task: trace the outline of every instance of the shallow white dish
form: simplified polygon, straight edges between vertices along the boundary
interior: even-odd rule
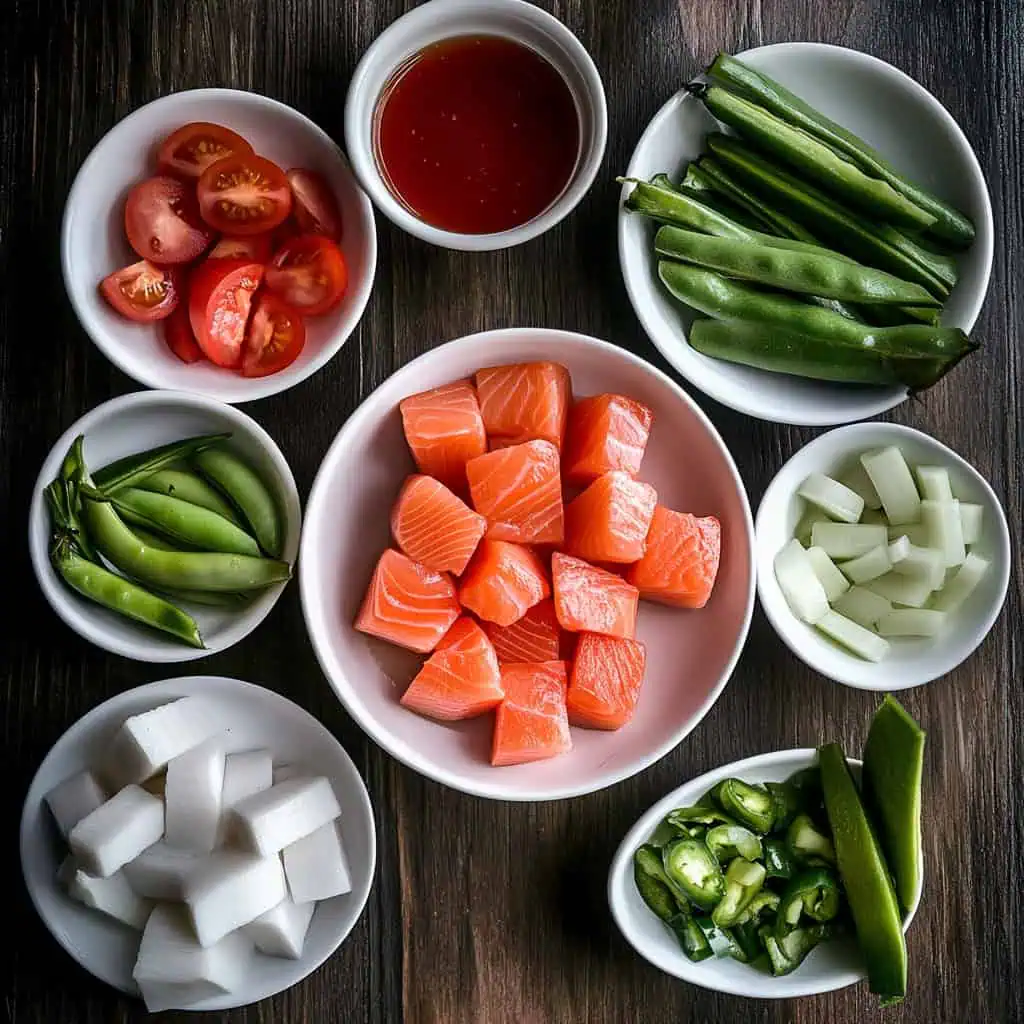
[[[822,435],[795,453],[769,484],[756,515],[756,554],[759,598],[770,623],[792,652],[809,666],[833,680],[861,689],[895,691],[922,685],[952,671],[974,651],[992,628],[1006,597],[1011,562],[1009,533],[1004,510],[988,483],[970,464],[942,443],[917,430],[896,424],[869,423],[848,425]],[[949,635],[933,639],[895,639],[887,656],[879,663],[867,662],[847,652],[793,614],[778,585],[773,568],[774,556],[792,536],[804,504],[795,492],[811,472],[838,474],[864,451],[897,445],[911,464],[938,465],[948,469],[956,497],[983,505],[982,537],[970,550],[992,561],[991,567],[980,585],[961,608],[951,614]]]
[[[119,396],[97,407],[77,421],[59,438],[44,462],[33,490],[29,515],[28,541],[32,566],[46,599],[65,623],[90,642],[114,654],[142,661],[166,663],[195,660],[234,645],[259,625],[275,604],[287,583],[275,584],[240,609],[187,606],[198,624],[207,649],[198,649],[114,613],[72,591],[55,572],[49,560],[51,524],[44,497],[45,488],[55,477],[74,438],[83,433],[85,459],[92,470],[118,458],[190,436],[229,431],[232,436],[227,443],[257,471],[273,493],[284,522],[283,558],[295,565],[301,526],[300,502],[293,475],[277,444],[255,421],[241,411],[210,398],[185,392],[151,391]]]
[[[974,222],[977,234],[973,246],[959,257],[959,280],[946,304],[942,323],[971,331],[987,292],[993,254],[993,221],[990,197],[977,158],[959,126],[934,96],[903,72],[870,55],[832,45],[798,42],[764,46],[736,55],[770,76],[874,146],[901,170],[965,212]],[[763,371],[707,357],[690,349],[685,333],[695,314],[668,294],[658,279],[652,248],[655,227],[648,219],[622,209],[619,213],[618,241],[621,269],[633,307],[649,337],[678,372],[716,401],[760,419],[803,425],[832,425],[870,417],[898,405],[908,396],[905,387],[846,386]],[[701,155],[705,135],[716,128],[716,120],[684,89],[667,101],[646,128],[630,160],[626,176],[646,179],[662,171],[676,178],[687,162]]]
[[[356,327],[370,295],[376,265],[376,232],[372,205],[356,181],[341,150],[323,130],[298,111],[263,95],[232,89],[198,89],[171,94],[143,106],[116,124],[97,144],[79,170],[65,205],[61,237],[61,260],[66,290],[83,328],[105,355],[125,373],[148,387],[191,391],[236,404],[279,393],[309,377],[335,355]],[[343,217],[344,233],[341,243],[349,274],[347,293],[339,307],[323,316],[306,319],[306,345],[297,360],[288,367],[264,378],[247,378],[204,361],[189,365],[178,359],[165,344],[160,324],[134,324],[114,311],[99,294],[99,282],[112,271],[138,260],[126,240],[123,221],[125,196],[134,184],[157,173],[153,154],[163,138],[186,123],[199,120],[220,123],[244,136],[258,152],[286,169],[302,166],[321,172],[332,185]]]
[[[295,704],[270,690],[236,679],[211,676],[191,676],[153,683],[116,695],[80,719],[56,743],[39,768],[28,791],[21,820],[20,849],[24,880],[35,908],[52,935],[81,966],[101,980],[130,995],[139,995],[131,976],[140,935],[69,898],[58,885],[55,874],[65,852],[42,799],[54,785],[95,763],[109,740],[125,718],[181,697],[202,693],[223,705],[228,727],[228,752],[259,748],[270,748],[276,761],[298,765],[330,779],[341,808],[340,828],[351,870],[352,892],[319,903],[310,926],[302,958],[296,961],[257,955],[242,992],[206,1000],[191,1009],[220,1010],[247,1005],[286,990],[314,971],[338,948],[358,919],[367,900],[375,871],[376,842],[373,812],[364,783],[347,753],[321,723]]]
[[[613,859],[608,878],[608,898],[612,916],[625,938],[645,959],[668,974],[702,987],[735,995],[760,998],[789,998],[823,993],[851,985],[867,977],[860,953],[852,937],[831,940],[816,947],[794,973],[776,978],[765,971],[727,958],[713,958],[695,964],[686,958],[673,935],[643,902],[633,879],[633,854],[670,810],[694,804],[720,781],[733,776],[749,783],[786,780],[792,773],[816,764],[816,750],[807,748],[767,753],[728,764],[689,781],[664,797],[642,815],[624,838]],[[904,921],[905,932],[916,914],[921,897],[920,890]],[[861,761],[849,759],[851,768],[857,776]]]

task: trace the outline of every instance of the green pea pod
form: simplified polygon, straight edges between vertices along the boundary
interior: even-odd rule
[[[218,433],[187,438],[124,457],[96,471],[92,477],[92,483],[99,490],[110,495],[123,487],[136,486],[152,474],[191,456],[197,452],[230,438],[230,433]]]
[[[651,184],[657,187],[669,190],[674,192],[679,190],[672,182],[666,173],[661,173],[652,176],[649,180]]]
[[[713,796],[723,809],[741,823],[761,835],[770,831],[774,821],[774,806],[770,795],[763,787],[752,786],[736,778],[729,778],[718,784],[713,791]]]
[[[836,861],[835,851],[831,838],[820,831],[808,814],[799,814],[790,825],[786,835],[787,844],[796,856],[803,859],[815,857],[833,865]]]
[[[638,850],[634,857],[634,879],[637,889],[645,903],[661,920],[668,922],[679,913],[680,909],[668,886],[648,870]]]
[[[253,596],[252,592],[218,592],[212,591],[174,590],[165,589],[160,592],[172,601],[187,603],[205,607],[237,609],[251,601]]]
[[[799,926],[805,916],[816,922],[828,922],[838,915],[842,900],[838,879],[830,870],[820,867],[801,871],[789,881],[781,896],[776,918],[776,935],[781,937]]]
[[[744,205],[735,203],[731,197],[726,197],[716,188],[699,163],[691,162],[688,166],[679,186],[679,191],[693,196],[701,202],[717,210],[734,221],[755,230],[772,232],[772,225],[769,219],[761,215],[760,211],[750,209]],[[671,182],[665,185],[665,176],[656,176],[651,179],[651,183],[671,187]]]
[[[796,858],[783,838],[772,837],[765,840],[764,845],[764,861],[768,877],[788,880],[795,874],[798,868]]]
[[[762,845],[759,837],[745,827],[738,825],[720,825],[708,830],[704,838],[705,845],[722,865],[739,856],[751,861],[762,859]]]
[[[84,435],[78,435],[74,440],[64,458],[58,478],[50,486],[61,491],[60,501],[57,507],[62,521],[62,528],[73,536],[76,544],[84,556],[91,561],[98,562],[98,557],[89,537],[81,522],[81,500],[79,492],[84,472],[84,459],[83,455]],[[51,515],[55,511],[51,502]]]
[[[145,544],[158,550],[170,552],[195,551],[195,547],[179,542],[174,542],[151,531],[136,521],[132,521],[131,517],[125,516],[126,521],[130,522],[132,533]]]
[[[827,925],[816,925],[791,931],[783,938],[777,938],[770,925],[762,925],[759,930],[759,936],[768,955],[772,974],[776,976],[783,976],[795,970],[818,944],[832,935],[832,929]]]
[[[711,827],[717,825],[732,825],[738,822],[713,804],[707,803],[677,808],[669,812],[664,821],[684,832],[691,826]]]
[[[749,861],[741,857],[737,857],[730,862],[725,874],[725,887],[723,896],[712,911],[711,918],[720,927],[730,927],[736,924],[763,886],[766,876],[766,871],[763,865]]]
[[[687,958],[694,962],[700,962],[709,958],[714,955],[713,950],[704,932],[693,917],[687,913],[678,913],[666,922],[679,940],[680,946]]]
[[[691,838],[681,838],[668,843],[661,851],[664,870],[669,880],[694,904],[702,909],[710,909],[718,903],[725,891],[725,880],[718,863],[703,843]]]
[[[753,239],[752,231],[692,195],[682,193],[675,189],[636,179],[617,178],[617,182],[634,186],[624,203],[626,209],[647,216],[664,223],[673,224],[714,235],[746,239]]]
[[[155,472],[137,485],[140,489],[173,497],[216,513],[237,526],[241,525],[234,510],[225,498],[201,477],[194,473],[175,469],[166,469]]]

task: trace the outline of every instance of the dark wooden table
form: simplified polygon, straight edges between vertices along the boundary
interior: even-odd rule
[[[910,934],[911,986],[907,1000],[885,1020],[978,1023],[1024,1021],[1022,866],[1024,702],[1021,628],[1022,292],[1021,94],[1024,89],[1024,6],[1012,0],[704,0],[545,0],[587,45],[606,81],[610,126],[608,154],[594,189],[572,217],[549,235],[511,252],[470,256],[429,248],[379,220],[380,254],[375,291],[356,334],[328,367],[294,390],[246,408],[281,443],[304,496],[331,438],[359,402],[397,367],[444,340],[486,328],[520,324],[569,328],[613,340],[663,365],[634,318],[621,283],[614,244],[615,186],[644,124],[666,97],[715,53],[778,40],[822,40],[862,49],[900,66],[934,92],[965,129],[988,177],[996,212],[996,259],[990,294],[975,333],[985,350],[918,402],[905,404],[892,416],[947,441],[979,467],[1005,503],[1014,533],[1015,561],[1008,606],[983,647],[951,676],[904,696],[929,733],[925,788],[926,899]],[[703,724],[677,750],[637,778],[590,797],[546,805],[505,805],[462,796],[416,776],[365,739],[333,698],[311,654],[294,585],[254,636],[192,669],[241,677],[278,689],[320,717],[342,740],[366,779],[378,817],[379,868],[367,909],[343,948],[305,983],[263,1004],[220,1016],[234,1022],[478,1022],[482,1024],[882,1020],[865,985],[799,1003],[756,1003],[713,994],[667,978],[638,958],[617,934],[606,910],[604,883],[610,856],[627,826],[654,800],[689,777],[736,758],[835,737],[857,750],[876,699],[817,678],[783,648],[759,612],[734,678]],[[141,1005],[119,997],[76,967],[42,928],[22,891],[13,854],[20,803],[36,766],[59,735],[87,710],[121,690],[175,673],[106,655],[77,638],[52,614],[33,581],[24,541],[29,490],[49,446],[70,423],[97,403],[138,387],[109,364],[79,328],[61,284],[57,242],[63,202],[74,174],[91,147],[117,120],[149,100],[176,90],[220,84],[263,92],[299,108],[340,140],[343,98],[354,63],[373,38],[409,5],[393,0],[2,0],[0,14],[0,535],[6,542],[0,651],[4,817],[10,901],[4,929],[14,947],[1,958],[5,1019],[13,1024],[141,1020]],[[816,433],[742,418],[697,394],[736,456],[754,504],[783,460]]]

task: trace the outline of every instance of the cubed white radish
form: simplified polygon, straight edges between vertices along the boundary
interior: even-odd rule
[[[915,523],[888,527],[887,534],[890,541],[896,540],[904,536],[912,543],[920,547],[927,547],[929,541],[928,532],[923,523]]]
[[[948,502],[938,502],[927,499],[921,503],[922,520],[928,532],[929,541],[928,546],[940,550],[946,567],[954,567],[959,565],[965,560],[966,552],[958,500]]]
[[[824,550],[818,547],[812,547],[807,550],[807,556],[811,563],[814,573],[825,591],[827,600],[831,603],[850,588],[850,583]]]
[[[264,856],[276,854],[287,846],[333,820],[340,814],[340,808],[329,780],[321,776],[311,778],[293,778],[237,802],[233,810],[240,838],[251,849]]]
[[[794,530],[794,536],[803,545],[808,547],[811,543],[811,535],[814,524],[820,522],[831,522],[821,510],[808,505],[803,513]]]
[[[932,593],[930,581],[891,572],[865,584],[868,589],[885,598],[894,604],[918,608],[923,607]]]
[[[979,504],[961,501],[959,506],[960,510],[962,534],[965,545],[969,546],[978,542],[981,538],[983,518],[983,507]]]
[[[90,771],[82,771],[66,779],[55,787],[46,795],[45,800],[61,834],[66,838],[77,823],[105,802],[106,796],[96,779]]]
[[[855,558],[880,545],[886,544],[888,540],[886,526],[869,524],[818,523],[812,527],[812,545],[820,547],[833,559],[848,559]]]
[[[888,527],[888,522],[882,510],[878,509],[865,509],[859,521],[863,524],[872,525],[880,525]]]
[[[287,882],[292,900],[299,903],[328,899],[351,891],[351,879],[346,856],[343,847],[338,822],[334,821],[318,829],[309,835],[284,848],[282,858]]]
[[[866,628],[874,628],[878,621],[893,609],[890,601],[864,587],[854,586],[834,602],[834,610]]]
[[[813,565],[799,541],[793,539],[778,552],[774,560],[774,570],[777,582],[789,606],[795,615],[803,621],[812,624],[828,612],[828,601],[825,590],[815,574]]]
[[[196,853],[210,853],[216,845],[221,814],[221,805],[225,771],[225,753],[222,738],[218,736],[208,740],[170,761],[166,770],[165,801],[166,810],[165,837],[168,845]]]
[[[935,597],[933,603],[936,610],[950,613],[958,609],[978,586],[990,567],[990,561],[974,553],[969,553],[962,564],[942,590]]]
[[[893,564],[892,571],[898,574],[928,581],[932,590],[942,588],[945,578],[945,570],[944,559],[941,552],[934,548],[920,547],[910,542],[908,538],[904,537],[890,544],[890,557]]]
[[[854,583],[862,584],[886,574],[891,568],[888,545],[883,543],[875,547],[854,559],[840,563],[840,567],[844,574]]]
[[[861,461],[879,496],[883,508],[890,524],[895,525],[918,522],[920,515],[920,497],[911,472],[899,448],[891,446],[880,451],[865,453],[861,456]]]
[[[287,897],[287,887],[280,857],[275,854],[267,857],[230,850],[220,850],[207,857],[189,874],[185,887],[185,899],[200,944],[205,947],[214,944],[231,932],[255,920]]]
[[[144,929],[153,905],[138,895],[130,885],[122,869],[107,877],[98,877],[78,868],[70,879],[67,888],[69,896],[77,901],[106,915],[138,931]]]
[[[866,509],[875,510],[880,509],[882,504],[877,492],[859,457],[841,476],[842,483],[859,495],[863,501]]]
[[[804,480],[797,493],[809,503],[821,509],[832,519],[847,523],[857,523],[864,508],[864,500],[860,495],[835,479],[820,473],[812,473]]]
[[[944,629],[947,616],[945,612],[929,609],[907,608],[903,609],[895,609],[880,621],[877,628],[881,635],[893,637],[934,637],[940,635]]]
[[[815,625],[825,634],[852,652],[868,661],[879,662],[889,652],[890,643],[870,630],[835,611],[831,611]]]
[[[69,854],[62,861],[57,872],[57,880],[62,889],[67,890],[71,883],[78,868],[78,863],[73,855]]]
[[[225,761],[224,781],[220,822],[218,828],[218,839],[221,843],[228,837],[232,822],[231,810],[237,802],[247,797],[269,789],[274,783],[272,755],[268,750],[258,749],[228,755]]]
[[[293,763],[284,763],[280,764],[274,764],[272,772],[272,784],[276,785],[281,782],[291,779],[303,777],[309,777],[311,773],[301,765]]]
[[[315,902],[298,904],[290,899],[286,899],[245,927],[245,931],[260,952],[270,956],[292,959],[300,959],[307,932],[316,908]]]
[[[184,899],[186,882],[192,871],[200,864],[202,859],[198,854],[169,846],[164,840],[149,847],[124,867],[123,871],[130,884],[139,895],[150,899],[164,901],[180,901]]]
[[[69,835],[70,849],[83,868],[92,874],[107,877],[117,871],[162,837],[164,828],[164,807],[163,802],[136,785],[128,785],[74,826]]]
[[[251,963],[253,950],[251,939],[241,932],[230,933],[217,942],[204,947],[198,943],[184,908],[162,903],[154,908],[146,924],[133,973],[151,1012],[173,1008],[186,1008],[204,999],[239,992]]]
[[[888,552],[890,563],[894,566],[908,557],[912,546],[908,538],[904,535],[888,543]]]
[[[938,501],[952,501],[954,497],[948,472],[944,468],[935,466],[917,466],[916,471],[920,492],[922,498]]]

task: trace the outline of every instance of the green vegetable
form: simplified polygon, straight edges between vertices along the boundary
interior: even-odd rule
[[[774,818],[773,829],[778,830],[786,828],[797,814],[805,807],[801,792],[788,781],[780,782],[770,782],[764,784],[772,797]]]
[[[230,505],[219,493],[197,474],[186,471],[173,469],[164,469],[156,472],[137,484],[139,488],[177,498],[216,513],[236,524],[240,525],[234,511]]]
[[[759,211],[737,205],[720,191],[706,174],[698,163],[694,162],[688,165],[685,175],[680,183],[678,191],[691,195],[703,203],[717,210],[734,221],[754,230],[771,231],[772,225],[769,219],[761,216]],[[663,176],[655,176],[650,183],[671,187],[671,183]]]
[[[697,825],[706,827],[737,824],[734,819],[714,805],[708,804],[700,804],[675,809],[666,816],[665,822],[681,830],[687,830],[690,826]]]
[[[710,916],[699,916],[695,918],[696,923],[703,933],[713,954],[718,957],[727,956],[740,960],[743,955],[731,929],[720,928],[715,924]]]
[[[762,859],[762,844],[758,836],[745,827],[738,825],[720,825],[708,830],[704,838],[704,843],[720,864],[726,864],[736,857],[742,857],[750,861]]]
[[[230,433],[218,433],[187,438],[124,457],[101,468],[93,474],[93,486],[107,494],[111,494],[123,487],[136,486],[154,473],[230,437]]]
[[[790,824],[786,837],[789,847],[797,857],[805,859],[815,857],[832,864],[837,860],[832,841],[817,828],[808,814],[799,814]]]
[[[730,778],[718,784],[713,791],[713,796],[724,810],[754,831],[762,834],[770,831],[774,821],[774,809],[771,795],[762,788],[749,785],[741,780]]]
[[[763,925],[759,930],[759,936],[768,955],[772,974],[776,976],[782,976],[790,973],[798,967],[815,946],[825,939],[831,936],[832,932],[828,925],[816,925],[806,928],[798,928],[781,938],[776,936],[769,925]]]
[[[663,921],[668,922],[681,911],[662,871],[660,857],[649,847],[645,846],[638,849],[634,855],[634,879],[637,889],[647,906]]]
[[[725,874],[725,890],[723,896],[714,908],[711,915],[714,923],[720,927],[729,927],[737,923],[752,901],[760,891],[766,877],[765,868],[760,864],[738,857],[730,862]]]
[[[174,589],[164,589],[159,592],[173,601],[195,604],[208,607],[231,608],[237,608],[248,603],[253,597],[253,592],[228,592],[206,591]]]
[[[767,889],[762,888],[747,905],[745,909],[741,912],[737,920],[737,924],[750,923],[757,924],[762,917],[774,916],[777,912],[780,904],[780,895]]]
[[[98,562],[98,556],[81,522],[81,504],[80,489],[85,469],[83,448],[84,444],[84,435],[77,435],[64,458],[58,479],[49,486],[54,489],[54,499],[60,499],[55,505],[51,502],[51,514],[59,516],[59,524],[62,530],[73,536],[75,543],[83,555],[91,561]]]
[[[617,178],[619,183],[630,183],[634,185],[624,204],[626,209],[665,223],[673,224],[714,235],[752,239],[752,230],[735,221],[712,206],[690,195],[665,186],[634,179]]]
[[[735,944],[740,954],[732,953],[733,958],[745,963],[752,963],[759,959],[765,952],[759,936],[759,925],[755,919],[737,923],[730,931]]]
[[[764,843],[764,860],[768,877],[789,880],[797,870],[797,862],[787,843],[780,837],[770,837]]]
[[[690,914],[680,912],[673,916],[667,923],[676,936],[685,955],[693,962],[700,962],[714,955],[711,945],[703,930]]]
[[[672,824],[666,817],[658,826],[648,841],[648,845],[661,849],[660,848],[673,839],[692,834],[689,828],[681,825]]]
[[[666,877],[693,903],[702,909],[710,909],[718,903],[725,891],[725,880],[717,861],[702,842],[691,838],[681,838],[668,843],[662,850],[662,860]]]
[[[826,868],[811,868],[802,871],[791,879],[782,894],[777,912],[776,925],[776,934],[780,937],[799,926],[802,917],[806,916],[817,922],[825,922],[833,919],[838,913],[842,902],[838,879]]]

